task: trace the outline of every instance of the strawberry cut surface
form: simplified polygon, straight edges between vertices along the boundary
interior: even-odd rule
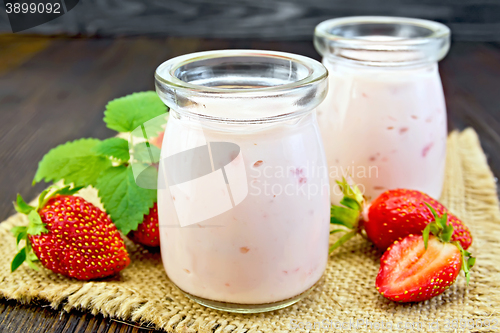
[[[388,248],[381,259],[381,266],[376,279],[376,287],[379,293],[390,300],[401,302],[414,302],[427,300],[444,292],[456,279],[461,269],[461,256],[460,251],[455,245],[442,242],[434,236],[430,236],[427,250],[425,249],[422,235],[410,235],[400,242],[396,242]]]
[[[114,274],[128,266],[130,260],[123,241],[117,229],[106,213],[80,197],[72,196],[57,196],[50,199],[39,212],[41,218],[48,232],[37,235],[30,235],[29,238],[34,252],[43,266],[57,273],[82,280],[87,280],[109,276]]]

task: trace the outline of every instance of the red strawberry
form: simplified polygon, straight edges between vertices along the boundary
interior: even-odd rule
[[[422,235],[411,235],[396,243],[385,252],[381,259],[381,266],[376,279],[376,288],[383,296],[393,301],[410,302],[427,300],[444,292],[456,279],[461,269],[461,255],[457,246],[447,243],[442,243],[435,236],[430,237],[427,250],[425,250]]]
[[[148,246],[153,247],[157,247],[160,245],[159,236],[158,211],[157,213],[157,204],[156,202],[150,210],[148,215],[145,215],[143,222],[139,224],[137,230],[130,232],[127,236],[132,240],[137,243]]]
[[[337,243],[332,246],[331,251],[364,229],[368,238],[383,251],[397,240],[401,240],[411,234],[421,234],[425,227],[434,220],[430,207],[436,210],[439,215],[445,214],[448,218],[447,223],[453,225],[454,231],[451,240],[459,242],[464,249],[468,249],[472,242],[472,238],[468,228],[455,216],[447,211],[444,206],[424,193],[415,190],[397,189],[384,192],[369,205],[365,203],[363,196],[357,186],[350,186],[345,180],[338,183],[344,193],[344,197],[341,202],[342,206],[332,206],[331,213],[331,223],[348,227],[351,231],[342,237]]]
[[[18,245],[21,240],[25,240],[26,246],[17,254],[12,263],[12,271],[16,270],[25,260],[30,267],[37,268],[32,262],[38,260],[43,266],[57,273],[82,280],[101,278],[115,274],[128,266],[130,260],[123,241],[118,231],[106,213],[80,197],[72,196],[81,188],[69,189],[69,186],[54,192],[47,196],[48,190],[41,194],[38,207],[28,206],[19,195],[15,210],[28,215],[29,221],[28,227],[15,227],[12,231],[16,236]]]
[[[426,225],[434,220],[433,214],[426,205],[426,203],[435,209],[438,215],[448,214],[448,223],[454,226],[454,232],[451,239],[453,241],[459,241],[464,249],[469,248],[472,242],[472,238],[468,228],[455,216],[447,211],[443,205],[426,194],[419,191],[402,189],[385,191],[375,200],[371,204],[368,208],[364,224],[364,228],[369,239],[373,241],[378,248],[384,250],[396,240],[401,240],[410,234],[421,234]]]
[[[424,229],[422,235],[409,235],[400,242],[396,240],[387,250],[381,259],[381,266],[376,281],[377,290],[385,297],[394,301],[405,302],[424,301],[440,294],[454,282],[460,270],[464,270],[467,282],[469,282],[469,271],[475,262],[475,258],[471,257],[470,253],[464,250],[458,241],[451,241],[454,230],[453,225],[447,223],[446,213],[440,217],[432,207],[428,206],[434,218]]]

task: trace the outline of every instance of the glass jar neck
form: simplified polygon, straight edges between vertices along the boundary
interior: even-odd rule
[[[350,17],[328,20],[321,23],[316,27],[314,39],[314,43],[317,50],[323,57],[335,61],[344,61],[366,66],[381,67],[402,67],[426,64],[436,62],[442,59],[449,50],[450,40],[450,31],[445,25],[435,22],[424,20],[393,17],[368,17]]]
[[[384,72],[388,73],[417,72],[433,72],[438,70],[437,62],[435,61],[412,63],[406,64],[404,65],[400,64],[396,66],[389,64],[388,65],[380,64],[373,66],[364,62],[347,59],[340,57],[331,56],[327,57],[324,57],[322,63],[329,71],[342,69],[348,71],[355,71],[365,73],[371,73]]]
[[[198,128],[204,130],[229,133],[237,133],[239,137],[241,135],[257,133],[257,132],[270,130],[275,131],[279,128],[283,130],[298,130],[305,126],[317,125],[316,114],[315,109],[288,117],[272,121],[258,122],[252,122],[246,121],[242,122],[228,121],[221,121],[205,120],[197,116],[193,116],[183,111],[178,111],[174,109],[170,109],[169,121],[175,119],[175,122],[182,124],[188,128]]]

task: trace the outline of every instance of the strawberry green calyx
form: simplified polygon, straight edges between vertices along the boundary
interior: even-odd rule
[[[453,224],[447,224],[448,218],[447,213],[445,213],[441,216],[438,215],[434,208],[427,203],[424,204],[429,208],[435,219],[435,220],[427,225],[423,231],[422,237],[423,237],[425,249],[427,249],[428,245],[429,236],[431,233],[438,238],[441,242],[446,243],[451,243],[455,245],[459,250],[461,254],[462,268],[464,272],[466,279],[467,284],[469,284],[470,276],[470,269],[474,266],[476,258],[472,257],[471,253],[463,249],[459,241],[450,242],[453,234],[454,230]]]
[[[365,200],[357,185],[349,185],[345,178],[340,181],[336,181],[342,191],[343,195],[343,199],[339,202],[342,206],[331,205],[331,224],[343,226],[350,230],[340,229],[331,230],[330,234],[340,232],[345,232],[345,234],[335,243],[330,247],[329,253],[332,253],[334,250],[342,245],[357,234],[361,234],[361,228],[360,223],[361,217],[365,204]]]
[[[18,251],[11,264],[11,271],[14,272],[24,261],[33,269],[38,270],[38,268],[35,264],[38,260],[32,249],[28,236],[39,235],[48,232],[38,212],[52,198],[58,195],[72,195],[79,191],[83,187],[75,187],[68,186],[54,190],[54,187],[51,187],[41,193],[36,207],[26,203],[19,193],[14,206],[17,212],[27,215],[29,221],[28,226],[18,226],[14,227],[10,230],[16,239],[16,246],[17,248],[23,239],[25,242],[25,246]]]

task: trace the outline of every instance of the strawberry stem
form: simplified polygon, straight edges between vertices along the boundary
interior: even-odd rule
[[[364,197],[359,189],[356,185],[349,185],[345,178],[340,181],[336,181],[344,196],[340,203],[343,206],[331,205],[331,224],[339,225],[351,230],[337,229],[333,230],[329,233],[346,232],[339,240],[330,247],[329,253],[333,253],[332,252],[358,233],[362,235],[359,223],[365,203]]]

